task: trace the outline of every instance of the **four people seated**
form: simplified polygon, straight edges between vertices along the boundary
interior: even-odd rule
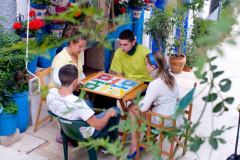
[[[144,82],[149,85],[147,89],[146,94],[143,99],[139,104],[132,104],[127,108],[133,122],[139,114],[139,112],[144,112],[149,110],[169,116],[173,115],[175,112],[177,100],[179,97],[179,90],[176,81],[169,71],[167,65],[165,57],[156,52],[155,57],[157,64],[151,64],[147,56],[150,52],[150,50],[143,46],[136,43],[135,34],[130,30],[126,30],[119,34],[119,40],[120,48],[116,50],[112,62],[110,69],[110,74],[112,74]],[[55,86],[61,89],[54,88],[50,89],[47,99],[47,104],[50,110],[57,115],[70,120],[74,120],[81,119],[87,122],[91,126],[86,128],[79,128],[85,138],[92,137],[96,138],[102,136],[101,134],[105,134],[104,136],[109,136],[112,141],[117,140],[117,128],[109,132],[109,128],[119,123],[120,109],[117,107],[112,106],[102,113],[96,114],[90,106],[82,98],[79,102],[77,95],[76,97],[73,92],[79,84],[80,79],[84,78],[84,75],[82,71],[82,66],[79,62],[78,56],[86,44],[86,41],[83,37],[70,42],[68,47],[63,49],[54,59],[52,64],[53,72],[53,82],[55,82]],[[128,158],[134,158],[136,154],[137,144],[136,134],[134,131],[131,135],[131,145]],[[157,68],[157,77],[153,78],[150,73]],[[156,116],[152,121],[158,122],[159,120]],[[100,107],[105,104],[99,102]]]

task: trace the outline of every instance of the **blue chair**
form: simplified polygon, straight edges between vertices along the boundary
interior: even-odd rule
[[[68,137],[69,137],[74,140],[79,141],[87,141],[87,139],[84,139],[79,129],[81,127],[88,127],[89,125],[88,123],[82,120],[71,120],[65,119],[61,117],[57,116],[57,115],[50,111],[48,111],[49,114],[57,119],[61,128],[61,132],[63,139],[63,144],[64,160],[68,160]],[[88,152],[89,160],[97,160],[97,153],[94,147],[90,147],[92,148],[87,148]]]
[[[139,159],[139,149],[140,147],[144,148],[148,147],[147,143],[152,142],[156,143],[156,138],[159,138],[159,141],[160,155],[168,156],[168,160],[173,160],[175,151],[176,151],[179,145],[183,148],[183,154],[185,154],[185,149],[187,145],[188,137],[171,137],[169,141],[170,145],[169,149],[164,148],[163,145],[164,140],[166,137],[164,133],[164,132],[168,132],[175,131],[177,127],[176,124],[177,124],[176,120],[175,116],[176,117],[181,113],[185,113],[186,115],[187,120],[190,122],[192,114],[192,104],[194,97],[194,93],[196,89],[197,84],[195,83],[194,82],[194,87],[183,97],[181,99],[178,105],[178,107],[175,115],[173,116],[168,116],[149,111],[147,112],[142,113],[142,117],[147,117],[144,119],[140,119],[139,118],[138,123],[140,129],[141,125],[146,125],[146,134],[145,137],[147,138],[142,141],[140,141],[140,134],[138,134],[138,145],[137,158],[135,159]],[[158,124],[152,123],[152,117],[159,117],[160,121]],[[186,135],[187,135],[189,131],[187,128],[185,131]]]

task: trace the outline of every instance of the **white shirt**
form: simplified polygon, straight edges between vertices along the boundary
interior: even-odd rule
[[[94,111],[85,103],[85,101],[80,99],[76,96],[72,94],[67,96],[62,97],[59,93],[57,88],[51,88],[49,92],[47,98],[47,105],[52,112],[57,115],[66,119],[73,120],[82,120],[87,121],[90,117],[94,115]],[[93,135],[95,129],[92,127],[82,127],[81,126],[80,131],[85,139]]]
[[[177,100],[179,97],[179,90],[177,84],[175,84],[175,86],[172,91],[160,77],[151,82],[148,87],[146,93],[144,97],[139,103],[140,110],[143,112],[148,111],[152,106],[152,111],[154,112],[168,116],[172,116],[176,111],[177,104]],[[157,117],[153,117],[152,120],[152,122],[156,124],[159,123],[159,118]]]

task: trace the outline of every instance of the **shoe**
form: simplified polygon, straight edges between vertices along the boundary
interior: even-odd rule
[[[99,150],[101,151],[101,152],[105,154],[108,154],[109,153],[107,149],[103,148]]]
[[[135,150],[132,154],[128,154],[127,157],[127,159],[134,159],[135,158],[137,154],[137,150]],[[141,147],[140,146],[139,151],[143,151],[144,149],[145,148]]]
[[[63,139],[61,135],[57,135],[56,138],[56,142],[62,144],[63,144]],[[69,142],[68,142],[68,146],[75,147]]]
[[[101,147],[101,145],[99,148],[102,153],[107,154],[109,153],[107,149],[105,147]]]

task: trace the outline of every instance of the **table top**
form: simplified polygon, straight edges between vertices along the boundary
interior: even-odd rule
[[[92,74],[88,76],[84,79],[82,80],[85,85],[81,89],[89,92],[107,96],[110,97],[118,99],[123,99],[121,100],[126,101],[134,99],[138,93],[144,91],[147,87],[147,85],[140,81],[131,80],[126,78],[113,75],[102,72],[98,72]]]

